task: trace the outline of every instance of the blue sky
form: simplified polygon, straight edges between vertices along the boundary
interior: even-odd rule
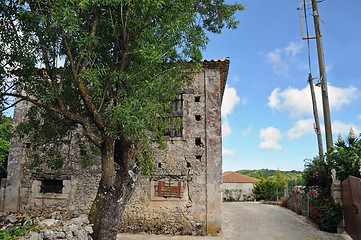
[[[238,30],[227,30],[219,35],[209,35],[210,41],[203,55],[206,60],[230,57],[231,62],[222,108],[223,150],[223,171],[246,169],[258,169],[262,168],[286,170],[303,170],[304,160],[313,158],[318,152],[316,135],[313,130],[313,119],[310,90],[307,82],[308,72],[307,41],[301,39],[300,20],[297,8],[300,1],[292,0],[269,1],[265,0],[241,0],[247,9],[236,15],[240,22]],[[336,1],[332,0],[324,0],[318,4],[325,57],[334,141],[339,133],[345,137],[352,126],[357,135],[361,132],[361,52],[361,0]],[[311,40],[312,77],[318,77],[318,66],[315,40]],[[322,125],[323,120],[320,89],[316,87],[319,114]],[[308,17],[311,36],[313,32],[312,18]],[[326,143],[323,137],[324,149]]]
[[[246,9],[237,15],[240,24],[236,31],[225,31],[219,35],[209,35],[210,42],[204,54],[204,60],[216,59],[229,56],[231,61],[227,84],[222,107],[223,151],[223,171],[246,169],[258,169],[262,168],[286,170],[303,170],[304,160],[312,158],[318,154],[316,134],[313,129],[313,119],[310,90],[307,81],[308,71],[307,41],[301,38],[300,20],[297,8],[300,1],[290,0],[269,1],[261,0],[243,0]],[[339,133],[345,138],[352,126],[357,136],[361,130],[361,15],[361,0],[336,1],[326,0],[318,4],[325,57],[333,134],[333,140],[336,141]],[[310,40],[311,65],[313,77],[319,77],[316,46],[315,40]],[[315,88],[322,131],[324,130],[320,88]],[[310,35],[314,32],[311,15],[308,19]],[[325,149],[325,140],[323,135],[323,143]]]

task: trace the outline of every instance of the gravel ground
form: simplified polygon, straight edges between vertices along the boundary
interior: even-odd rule
[[[334,240],[353,240],[346,234],[333,234],[320,231],[309,222],[306,217],[300,216],[289,210],[278,206],[263,204],[256,202],[241,202],[237,203],[224,203],[223,205],[224,223],[223,221],[224,237],[230,240],[299,240],[308,239],[317,240],[321,239]]]

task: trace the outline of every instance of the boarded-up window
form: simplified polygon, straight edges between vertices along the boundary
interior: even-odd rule
[[[154,193],[156,197],[170,197],[181,198],[182,194],[182,182],[180,181],[158,181],[157,184],[154,185]]]

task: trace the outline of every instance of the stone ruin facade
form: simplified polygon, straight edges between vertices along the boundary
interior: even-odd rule
[[[221,231],[222,209],[222,145],[221,122],[221,104],[227,78],[229,66],[229,58],[203,62],[203,71],[198,72],[195,76],[194,82],[180,92],[180,96],[173,104],[173,109],[176,116],[182,118],[182,126],[177,130],[171,130],[166,137],[169,149],[165,152],[157,150],[154,156],[154,163],[156,168],[149,177],[142,176],[138,181],[133,196],[127,205],[119,231],[130,233],[140,233],[196,235],[198,230],[206,234],[218,235]],[[20,141],[18,137],[11,139],[8,163],[8,174],[7,179],[1,179],[0,200],[0,211],[15,212],[30,212],[37,215],[56,212],[74,215],[87,214],[95,197],[101,172],[99,159],[93,158],[93,166],[84,168],[79,160],[80,154],[71,144],[68,146],[66,160],[60,174],[55,174],[50,171],[36,172],[28,170],[30,145],[25,142]],[[29,106],[27,102],[22,102],[16,106],[14,113],[14,126],[24,120]]]

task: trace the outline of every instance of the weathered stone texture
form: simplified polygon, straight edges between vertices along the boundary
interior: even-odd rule
[[[221,192],[222,176],[221,102],[227,75],[229,60],[225,59],[218,61],[204,62],[204,70],[196,74],[194,82],[182,91],[183,118],[183,136],[168,137],[168,151],[155,150],[154,163],[156,168],[148,178],[142,176],[137,183],[135,191],[131,199],[126,206],[120,231],[134,233],[144,232],[160,234],[171,234],[194,235],[198,234],[196,230],[192,225],[208,234],[217,234],[221,232],[222,206]],[[86,168],[82,168],[78,149],[72,144],[63,150],[67,157],[65,164],[60,173],[49,171],[39,174],[25,168],[21,161],[28,162],[25,143],[16,140],[13,144],[11,163],[16,170],[11,170],[9,179],[12,191],[18,190],[18,195],[11,195],[15,202],[12,210],[32,211],[40,213],[56,211],[61,212],[70,212],[75,215],[88,212],[96,193],[100,177],[100,165],[99,158],[94,158],[94,166]],[[63,188],[62,193],[41,193],[40,188],[42,179],[54,179],[63,180]],[[12,183],[14,179],[13,175],[18,177],[18,182]]]

